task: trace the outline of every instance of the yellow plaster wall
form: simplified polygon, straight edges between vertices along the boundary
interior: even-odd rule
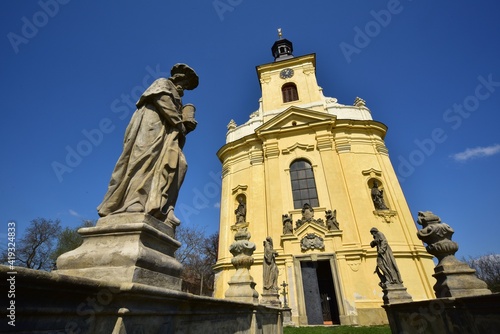
[[[222,298],[235,271],[231,263],[230,244],[234,241],[236,197],[241,194],[246,195],[248,229],[256,246],[251,274],[256,282],[256,290],[262,294],[262,278],[263,242],[267,236],[271,236],[278,254],[279,282],[286,281],[290,288],[289,300],[296,323],[304,324],[304,312],[301,304],[300,265],[297,269],[295,259],[301,256],[334,256],[344,319],[348,322],[376,322],[382,302],[382,293],[377,275],[373,273],[376,263],[376,250],[369,246],[372,237],[368,230],[374,226],[384,233],[393,250],[406,287],[415,300],[433,298],[432,277],[434,263],[416,236],[417,229],[391,163],[383,140],[387,128],[377,121],[339,120],[334,116],[306,110],[290,108],[274,118],[270,118],[253,134],[227,144],[217,152],[223,167],[221,202],[219,258],[216,267],[215,297]],[[320,206],[315,209],[315,217],[324,219],[324,210],[336,209],[341,231],[332,233],[323,227],[307,226],[300,230],[300,235],[282,237],[282,214],[293,214],[293,222],[301,218],[300,209],[294,209],[289,171],[291,161],[303,157],[312,163]],[[285,81],[279,78],[280,70],[287,67],[295,68],[294,77],[301,99],[313,101],[320,99],[320,92],[314,73],[314,54],[282,62],[264,65],[257,68],[262,87],[264,111],[282,108],[281,86]],[[385,201],[390,210],[384,216],[376,213],[372,202],[369,181],[377,179],[385,194]],[[310,231],[323,236],[325,249],[301,251],[300,238]]]
[[[305,56],[298,57],[285,61],[258,66],[257,70],[262,89],[263,112],[265,112],[288,106],[321,100],[321,93],[316,80],[315,71],[315,54]],[[287,103],[283,103],[282,99],[281,88],[285,83],[294,83],[297,87],[299,100]],[[283,79],[279,77],[280,71],[286,68],[290,68],[294,70],[294,74],[291,78]],[[269,119],[265,117],[264,120],[266,121]]]

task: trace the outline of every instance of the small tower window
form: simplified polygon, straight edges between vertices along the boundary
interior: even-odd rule
[[[296,85],[293,83],[288,83],[282,86],[282,91],[283,101],[284,103],[298,100],[298,94]]]
[[[290,167],[290,175],[292,187],[292,192],[294,204],[294,209],[301,209],[305,203],[309,203],[313,207],[318,207],[319,205],[313,170],[311,164],[307,160],[301,159],[293,161]]]

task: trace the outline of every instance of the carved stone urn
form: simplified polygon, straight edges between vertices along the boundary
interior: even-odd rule
[[[257,304],[259,293],[254,289],[256,284],[250,274],[249,270],[254,262],[252,255],[256,248],[256,244],[248,240],[252,237],[246,228],[240,228],[235,235],[235,242],[231,244],[230,249],[231,254],[235,257],[231,258],[231,262],[236,269],[236,272],[228,283],[229,287],[225,294],[225,297],[232,300]]]
[[[454,230],[447,224],[441,222],[440,218],[429,211],[426,212],[418,212],[418,218],[417,223],[421,225],[422,229],[417,234],[418,238],[427,244],[426,248],[429,253],[435,256],[439,261],[434,270],[435,272],[434,276],[437,281],[433,288],[437,298],[448,297],[461,297],[478,295],[491,294],[491,291],[487,289],[486,283],[475,276],[475,270],[471,268],[465,263],[458,260],[454,255],[458,250],[458,244],[451,240]]]

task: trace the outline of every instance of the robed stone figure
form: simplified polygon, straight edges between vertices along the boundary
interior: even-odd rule
[[[384,194],[383,190],[379,189],[377,180],[373,182],[373,187],[371,190],[371,196],[376,210],[387,210],[389,209],[386,205],[384,201]]]
[[[272,292],[276,292],[278,289],[277,282],[279,271],[276,263],[276,259],[277,253],[273,247],[273,242],[272,238],[268,236],[263,243],[264,249],[263,274],[263,289]]]
[[[98,207],[98,213],[102,217],[114,214],[130,212],[138,212],[148,214],[162,221],[169,221],[175,225],[181,223],[174,213],[176,200],[187,169],[186,159],[182,151],[187,133],[195,129],[197,123],[194,119],[194,108],[191,104],[183,107],[181,99],[185,90],[192,90],[198,86],[198,77],[193,69],[184,64],[175,64],[171,70],[171,77],[157,79],[142,95],[136,104],[137,108],[126,130],[123,147],[123,151],[112,174],[108,189],[103,201]]]
[[[374,240],[370,244],[371,247],[377,247],[377,266],[375,271],[378,275],[381,281],[379,285],[383,286],[387,284],[399,284],[403,283],[401,279],[400,273],[391,249],[383,233],[380,232],[377,228],[373,227],[370,231],[372,235]]]

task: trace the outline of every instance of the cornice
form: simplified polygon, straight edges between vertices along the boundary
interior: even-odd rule
[[[296,67],[306,63],[312,63],[312,67],[316,68],[316,53],[306,55],[292,58],[276,62],[268,63],[256,66],[256,70],[259,80],[261,79],[261,75],[266,72],[280,70],[284,68],[291,67]]]

